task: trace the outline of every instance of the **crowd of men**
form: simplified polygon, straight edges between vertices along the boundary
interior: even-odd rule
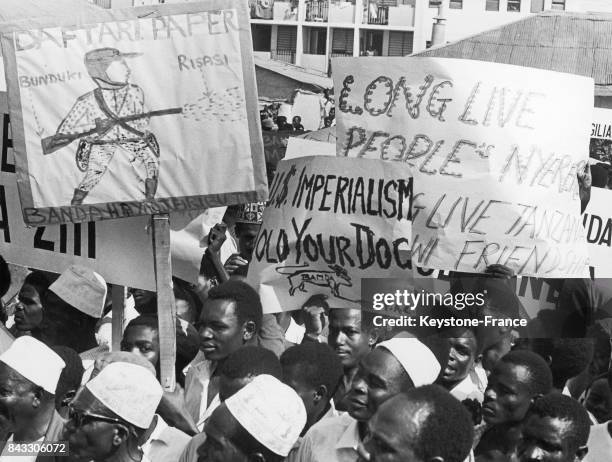
[[[86,267],[72,266],[60,275],[34,270],[27,275],[19,291],[2,308],[2,321],[15,340],[0,356],[0,440],[3,447],[0,462],[62,459],[67,461],[234,462],[354,462],[573,461],[604,462],[612,460],[612,381],[610,332],[604,316],[611,298],[590,280],[548,281],[561,293],[553,314],[564,314],[558,319],[550,314],[539,320],[538,327],[580,334],[572,337],[523,338],[522,332],[503,327],[454,328],[443,332],[375,328],[369,312],[346,308],[329,309],[324,295],[312,296],[300,310],[267,315],[257,292],[245,280],[265,204],[248,204],[229,208],[224,221],[211,229],[196,285],[175,279],[174,290],[177,313],[176,391],[164,392],[160,384],[160,331],[156,293],[131,288],[127,299],[121,351],[110,351],[112,304],[104,278]],[[511,270],[495,264],[482,275],[451,274],[451,291],[487,290],[486,306],[472,316],[517,317],[523,312]],[[0,260],[0,295],[5,296],[12,280],[7,263]],[[235,246],[235,253],[221,263],[220,250],[225,241]],[[67,455],[46,451],[50,442],[65,442]]]

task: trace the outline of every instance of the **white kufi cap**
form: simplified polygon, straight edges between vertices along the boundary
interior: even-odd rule
[[[72,265],[61,274],[60,277],[48,288],[67,303],[84,313],[95,318],[100,318],[103,312],[107,291],[106,282],[99,274],[85,267],[78,265]]]
[[[147,369],[139,365],[122,362],[116,362],[108,365],[95,377],[88,382],[85,386],[102,404],[126,421],[141,429],[149,428],[162,397],[163,391],[160,384],[154,375]]]
[[[431,350],[424,344],[415,338],[393,338],[377,345],[377,348],[383,348],[389,351],[399,362],[408,374],[416,387],[431,384],[436,380],[441,370],[441,366],[438,360]]]
[[[29,336],[23,336],[14,340],[9,349],[0,356],[0,360],[27,379],[39,386],[51,394],[55,394],[59,378],[62,371],[65,366],[65,362],[56,353],[43,343]]]
[[[306,423],[306,411],[302,400],[293,389],[284,384],[274,377],[269,375],[259,375],[251,382],[226,400],[225,404],[230,412],[246,431],[269,450],[281,456],[287,456],[299,437]]]

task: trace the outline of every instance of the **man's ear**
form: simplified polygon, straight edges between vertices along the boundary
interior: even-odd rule
[[[588,447],[586,446],[581,446],[577,451],[575,457],[575,462],[581,462],[588,452]]]
[[[243,324],[243,341],[247,342],[248,341],[250,340],[256,335],[257,327],[254,321],[248,321]]]
[[[324,399],[329,396],[328,395],[328,391],[326,386],[325,385],[321,385],[316,389],[314,399],[315,403],[319,403],[322,399]]]
[[[380,339],[380,332],[375,328],[371,328],[368,333],[368,344],[372,349]]]
[[[40,387],[36,387],[31,390],[32,395],[32,399],[31,403],[33,408],[37,408],[40,407],[41,403],[42,403],[44,390]]]
[[[116,425],[115,428],[112,441],[113,446],[118,447],[122,445],[128,438],[128,432],[127,428],[122,425]]]

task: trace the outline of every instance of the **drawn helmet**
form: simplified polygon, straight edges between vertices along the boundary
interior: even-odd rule
[[[116,61],[120,61],[126,58],[131,58],[141,56],[143,53],[123,53],[114,48],[100,48],[87,52],[85,55],[84,62],[87,70],[92,79],[101,86],[108,86],[112,88],[120,87],[126,85],[127,82],[120,82],[114,81],[108,76],[107,71],[110,64]]]

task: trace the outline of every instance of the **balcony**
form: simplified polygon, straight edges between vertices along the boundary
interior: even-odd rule
[[[278,0],[274,2],[273,15],[273,19],[279,21],[297,21],[298,15],[298,1],[278,1]]]
[[[367,24],[376,25],[388,25],[389,21],[389,7],[381,7],[374,3],[370,3],[367,10]]]
[[[249,0],[250,14],[251,19],[286,21],[297,21],[298,9],[298,0],[292,0],[288,1],[282,0]]]
[[[332,50],[330,54],[330,58],[347,57],[353,57],[353,53],[348,51],[340,51]]]
[[[306,21],[310,22],[325,23],[328,21],[329,7],[329,0],[306,0]]]
[[[295,50],[289,49],[277,49],[275,50],[271,50],[271,58],[278,61],[286,62],[291,64],[295,64]]]
[[[397,27],[413,27],[415,15],[413,6],[409,4],[399,4],[396,6],[380,5],[381,1],[368,1],[365,5],[363,23],[373,25],[387,25]]]

